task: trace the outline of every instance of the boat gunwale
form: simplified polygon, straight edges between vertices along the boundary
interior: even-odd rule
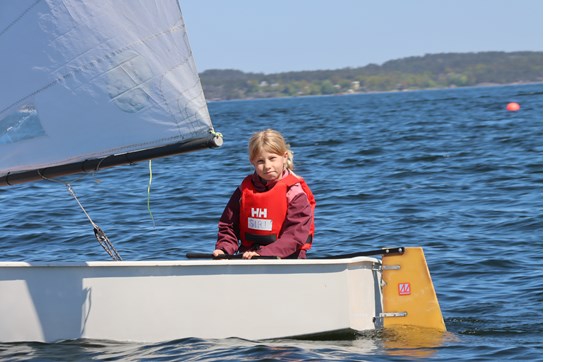
[[[7,268],[30,267],[36,268],[43,267],[52,267],[56,268],[71,267],[149,267],[183,267],[206,266],[214,267],[233,266],[277,266],[300,265],[321,265],[358,264],[362,263],[381,264],[380,260],[376,258],[365,256],[340,259],[267,259],[245,260],[163,260],[141,261],[96,261],[74,262],[39,262],[35,261],[31,262],[19,261],[0,261],[0,268]]]

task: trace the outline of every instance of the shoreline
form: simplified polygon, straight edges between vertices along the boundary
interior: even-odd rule
[[[451,87],[424,88],[381,91],[361,91],[349,93],[348,92],[342,93],[328,94],[306,95],[279,97],[251,97],[245,98],[223,99],[206,99],[206,103],[230,102],[263,100],[284,99],[309,98],[316,97],[352,96],[374,94],[401,93],[423,91],[434,91],[443,90],[460,89],[479,88],[494,87],[507,86],[530,85],[543,84],[543,80],[542,82],[524,82],[502,83],[484,83],[476,85],[460,87],[455,86]]]

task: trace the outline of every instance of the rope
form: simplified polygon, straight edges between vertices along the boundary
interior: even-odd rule
[[[223,137],[222,133],[218,132],[217,132],[212,128],[209,130],[210,134],[211,134],[216,137],[224,139],[223,138]]]
[[[152,170],[152,160],[149,160],[149,181],[147,191],[147,206],[149,213],[150,216],[153,223],[154,228],[155,226],[155,222],[150,206],[150,196],[152,181],[153,177]]]
[[[11,22],[1,31],[0,32],[0,36],[3,36],[8,30],[10,28],[19,21],[34,7],[39,3],[40,3],[41,0],[37,0],[36,2],[32,4],[27,8],[17,17]]]
[[[93,227],[93,230],[96,238],[99,243],[107,253],[111,256],[113,260],[117,261],[121,261],[122,259],[113,245],[100,227],[93,222],[89,215],[80,202],[75,193],[73,189],[71,184],[67,183],[66,182],[67,190],[76,201],[82,210]]]

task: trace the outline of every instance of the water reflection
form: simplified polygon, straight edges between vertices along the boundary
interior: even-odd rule
[[[382,335],[383,345],[387,354],[394,356],[403,356],[417,358],[427,358],[433,356],[445,343],[457,341],[457,337],[452,333],[447,331],[442,331],[434,329],[411,326],[394,326],[383,330]]]

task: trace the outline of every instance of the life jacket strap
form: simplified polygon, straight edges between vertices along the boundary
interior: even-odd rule
[[[259,235],[246,232],[245,234],[245,238],[247,242],[253,243],[254,245],[258,245],[262,246],[270,244],[275,241],[276,241],[277,238],[275,234],[263,235]]]

